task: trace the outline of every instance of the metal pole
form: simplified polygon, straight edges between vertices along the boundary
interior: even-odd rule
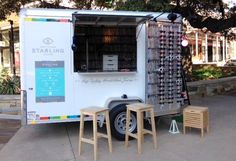
[[[21,118],[22,116],[21,121],[21,125],[23,126],[27,125],[27,94],[26,90],[22,90],[21,93]]]
[[[11,20],[7,21],[9,22],[11,27],[10,30],[9,39],[10,37],[10,55],[11,61],[10,59],[11,63],[11,69],[14,76],[16,75],[15,61],[15,57],[14,44],[14,36],[13,25],[13,21]]]

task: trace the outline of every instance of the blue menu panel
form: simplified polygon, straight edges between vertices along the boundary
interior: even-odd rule
[[[40,103],[55,102],[64,102],[65,100],[65,76],[64,65],[64,61],[36,61],[35,64],[35,69],[36,95],[36,102]]]

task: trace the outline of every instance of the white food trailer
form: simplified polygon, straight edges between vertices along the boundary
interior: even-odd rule
[[[20,37],[21,71],[22,105],[25,116],[25,124],[53,123],[79,121],[80,115],[80,109],[91,106],[101,106],[110,108],[110,114],[112,134],[118,139],[122,140],[124,138],[125,122],[125,112],[127,104],[138,102],[143,102],[155,105],[155,110],[156,116],[171,114],[177,114],[180,110],[182,101],[181,92],[182,88],[181,77],[181,56],[180,58],[182,33],[181,16],[171,13],[132,12],[122,11],[94,11],[59,9],[22,9],[20,13]],[[130,131],[134,131],[136,127],[136,120],[135,115],[132,115],[132,122],[130,126]]]

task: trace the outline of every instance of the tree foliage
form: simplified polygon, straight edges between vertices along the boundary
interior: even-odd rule
[[[109,8],[113,7],[113,5],[115,1],[116,0],[94,0],[96,1],[92,0],[69,0],[73,3],[75,3],[74,7],[78,8],[79,9],[100,9]]]
[[[21,7],[30,7],[53,8],[65,8],[90,9],[98,9],[111,8],[119,10],[144,11],[172,12],[180,13],[189,23],[192,27],[202,29],[206,29],[212,32],[220,32],[229,30],[231,28],[236,27],[236,6],[231,6],[231,8],[221,0],[69,0],[66,2],[70,2],[71,6],[65,6],[64,1],[62,0],[0,0],[0,19],[4,19],[12,12],[18,12]]]
[[[191,26],[195,28],[204,29],[208,30],[212,32],[219,32],[226,31],[232,28],[236,27],[236,6],[232,6],[231,8],[221,0],[139,0],[138,4],[135,0],[128,0],[124,2],[120,2],[116,9],[127,10],[136,10],[149,11],[174,12],[179,13],[188,21]],[[140,7],[137,5],[141,3],[142,7]]]
[[[0,20],[1,20],[5,19],[7,15],[8,15],[12,12],[18,12],[20,8],[23,4],[24,3],[23,1],[25,0],[20,1],[10,0],[0,0]]]
[[[20,8],[24,7],[28,7],[47,8],[68,8],[87,9],[100,9],[109,8],[113,7],[115,0],[66,0],[68,1],[64,0],[0,0],[0,20],[3,20],[7,18],[5,17],[9,15],[13,12],[19,13]],[[67,5],[68,3],[73,4],[71,5]]]

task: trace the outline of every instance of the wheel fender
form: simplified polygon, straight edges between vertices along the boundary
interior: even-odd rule
[[[112,97],[108,99],[107,98],[105,105],[105,107],[107,107],[111,110],[114,108],[118,107],[118,105],[125,104],[125,105],[133,103],[137,103],[142,102],[144,101],[140,98],[138,97],[130,97],[126,98],[116,97]]]

